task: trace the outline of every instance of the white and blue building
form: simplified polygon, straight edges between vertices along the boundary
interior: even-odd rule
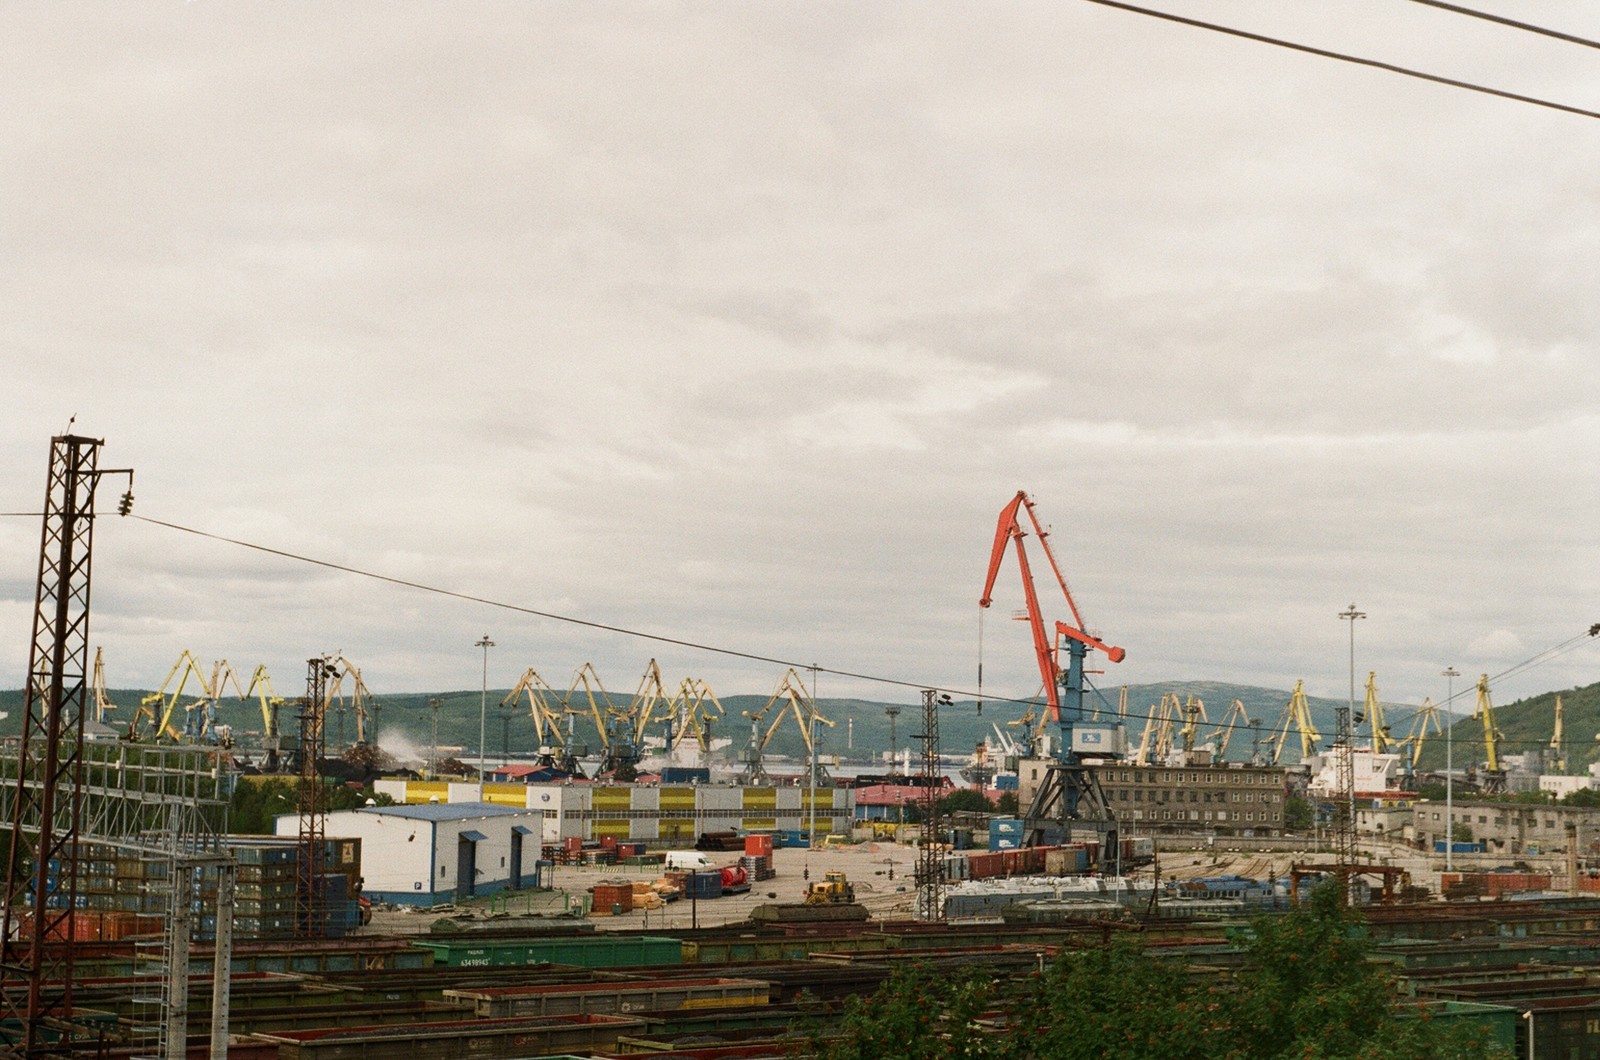
[[[404,905],[427,906],[536,885],[541,847],[543,813],[475,802],[367,807],[327,814],[325,835],[330,839],[351,838],[361,839],[363,892],[368,898]],[[298,835],[298,815],[279,816],[275,826],[280,837]]]

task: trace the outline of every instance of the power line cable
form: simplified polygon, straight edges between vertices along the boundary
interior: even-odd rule
[[[1587,47],[1600,49],[1600,42],[1498,15],[1438,0],[1412,0],[1412,2],[1450,12],[1483,20]]]
[[[574,617],[404,579],[264,545],[137,514],[128,517],[153,525],[302,563],[370,579],[405,588],[582,627],[742,659],[922,691],[933,686],[934,691],[983,701],[983,694],[952,687],[944,687],[794,661]],[[1502,672],[1495,679],[1527,668],[1569,651],[1582,641],[1600,635],[1600,622],[1585,631]],[[1040,697],[1025,698],[988,695],[987,700],[1033,707],[1040,706]],[[1134,721],[1166,721],[1162,715],[1129,712],[1124,718]],[[1099,688],[1090,686],[1110,710],[1114,709]]]
[[[565,615],[426,584],[246,541],[166,521],[134,514],[130,517],[150,524],[307,564],[371,579],[402,587],[546,619],[612,633],[726,656],[878,683],[921,690],[929,688],[927,684],[798,662]],[[936,691],[962,695],[972,694],[956,689],[935,688]],[[1008,699],[1007,702],[1028,703],[1025,699]]]
[[[1600,119],[1600,112],[1422,71],[1385,62],[1289,41],[1274,37],[1113,0],[1085,0],[1085,2],[1142,15],[1308,54],[1381,70],[1425,81],[1584,117]]]

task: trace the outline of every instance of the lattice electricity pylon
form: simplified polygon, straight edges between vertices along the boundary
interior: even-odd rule
[[[0,1012],[24,1055],[58,1048],[71,1037],[73,974],[73,926],[80,830],[83,813],[83,723],[87,701],[88,636],[94,506],[100,440],[65,434],[52,438],[25,709],[15,769],[4,908],[0,924]]]
[[[944,921],[943,831],[938,808],[942,787],[940,768],[939,706],[951,704],[950,697],[931,690],[923,690],[923,732],[915,735],[923,742],[921,781],[923,786],[921,811],[922,823],[919,855],[916,870],[916,904],[922,919],[933,921]]]
[[[1344,898],[1348,902],[1351,897],[1351,866],[1356,862],[1353,739],[1352,711],[1347,707],[1335,707],[1336,733],[1334,749],[1336,781],[1333,834],[1337,865],[1337,872]]]
[[[325,752],[325,724],[329,695],[329,681],[337,675],[337,667],[329,657],[308,659],[306,694],[301,704],[297,753],[299,762],[298,806],[299,820],[298,874],[296,896],[296,932],[301,937],[320,937],[326,934],[325,904],[322,891],[322,858],[324,846],[327,807],[319,767]]]

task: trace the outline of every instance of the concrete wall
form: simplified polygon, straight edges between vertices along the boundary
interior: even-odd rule
[[[792,786],[568,784],[488,784],[484,794],[495,806],[524,807],[538,815],[542,842],[553,845],[570,836],[592,841],[606,836],[671,845],[691,843],[698,832],[740,829],[749,831],[804,830],[811,820],[811,790]],[[375,789],[406,805],[424,805],[432,799],[445,804],[477,801],[477,784],[381,780]],[[854,789],[821,787],[815,790],[817,834],[848,833],[854,813]]]
[[[1586,858],[1600,855],[1600,809],[1504,802],[1482,802],[1456,798],[1453,807],[1455,820],[1470,830],[1473,841],[1486,843],[1488,853],[1502,855],[1541,854],[1567,850],[1567,826],[1576,826],[1580,854]],[[1445,801],[1418,801],[1413,807],[1413,833],[1418,843],[1429,850],[1446,835]]]

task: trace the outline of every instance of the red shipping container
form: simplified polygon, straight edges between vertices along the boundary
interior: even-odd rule
[[[772,836],[768,834],[754,834],[745,836],[745,854],[751,856],[769,856],[772,852]]]
[[[569,836],[564,839],[564,848],[567,853],[572,854],[580,853],[582,849],[583,841],[581,837],[577,836]]]

